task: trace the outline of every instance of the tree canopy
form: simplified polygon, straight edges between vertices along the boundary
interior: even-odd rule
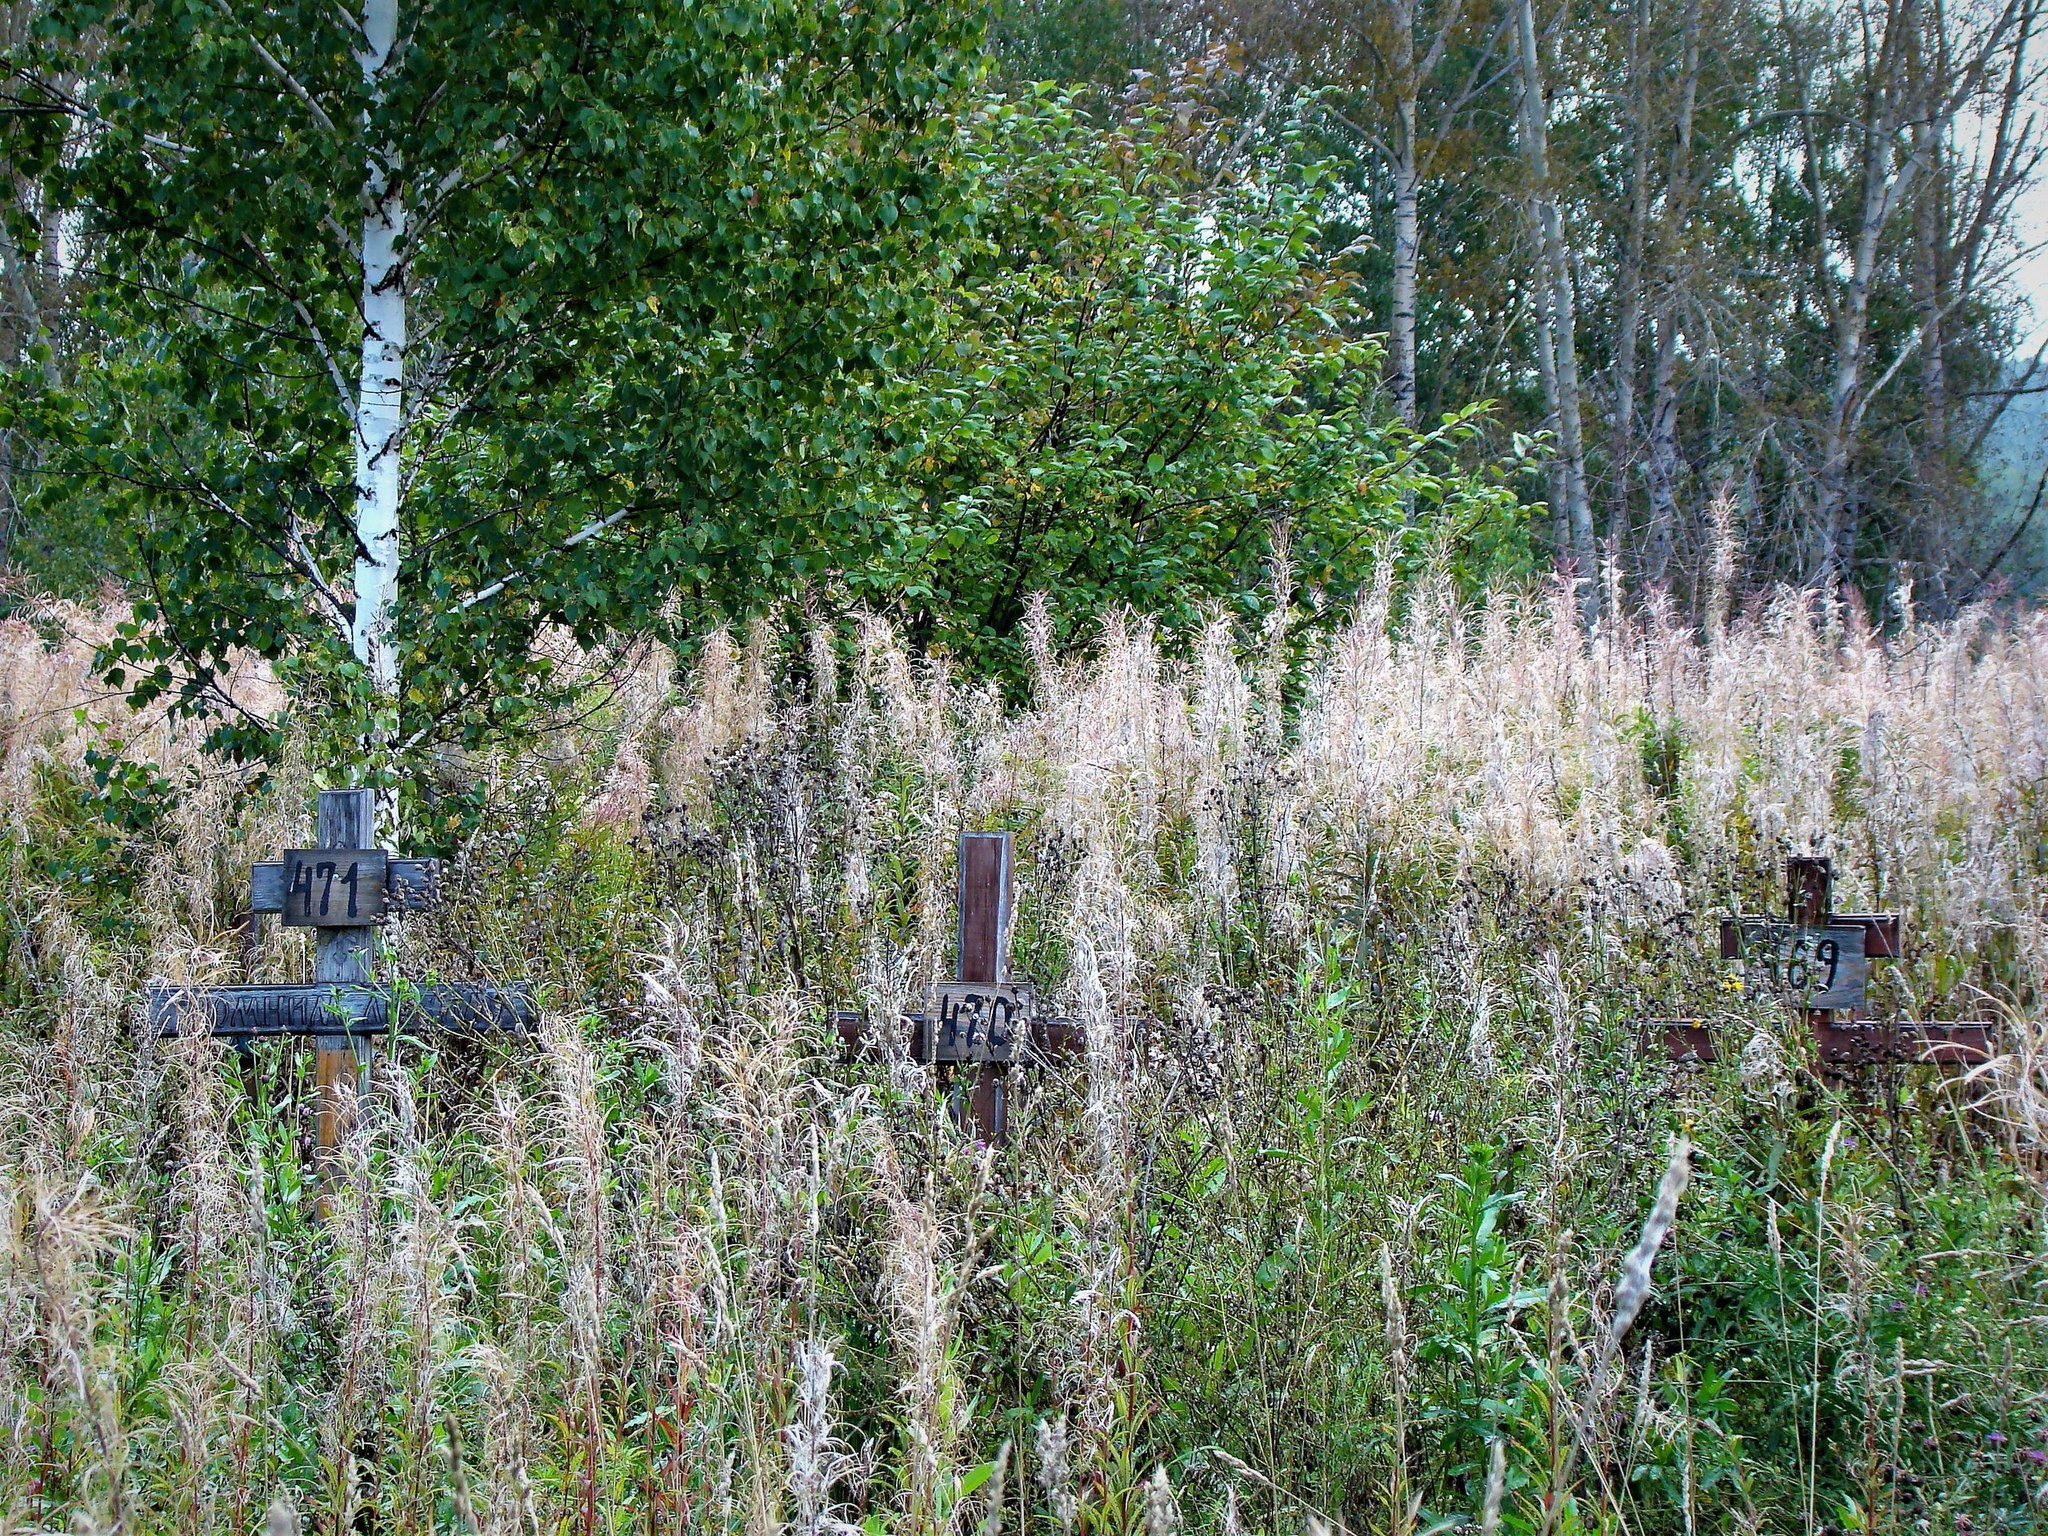
[[[368,4],[360,21],[333,5],[120,7],[89,0],[53,0],[16,57],[17,159],[42,158],[53,202],[76,213],[96,279],[84,304],[93,345],[64,388],[19,377],[15,408],[46,452],[33,494],[46,502],[91,494],[133,534],[143,599],[113,675],[197,708],[232,651],[268,657],[357,728],[374,714],[389,745],[500,729],[549,689],[538,633],[555,625],[584,640],[651,624],[675,605],[701,619],[742,612],[823,559],[832,538],[801,492],[809,458],[839,451],[823,407],[860,398],[828,384],[882,368],[913,325],[901,259],[955,217],[955,98],[971,76],[964,11],[906,0],[823,8],[794,1],[743,7]],[[388,620],[395,686],[383,690],[352,630],[365,577],[359,413],[377,403],[365,382],[379,337],[403,360],[389,454],[405,595]],[[70,158],[51,161],[49,122],[84,122]],[[371,312],[396,298],[397,336]]]

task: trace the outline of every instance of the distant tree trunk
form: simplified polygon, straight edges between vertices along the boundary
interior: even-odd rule
[[[1865,113],[1856,127],[1862,159],[1855,223],[1849,244],[1846,285],[1834,312],[1834,345],[1827,413],[1821,434],[1815,520],[1822,538],[1816,575],[1823,585],[1847,580],[1852,570],[1859,521],[1850,489],[1853,450],[1869,400],[1864,378],[1870,301],[1886,227],[1934,152],[1956,109],[1957,99],[1944,91],[1938,101],[1923,95],[1915,70],[1921,14],[1919,0],[1890,0],[1874,56],[1866,52],[1860,101]],[[1825,287],[1829,254],[1820,171],[1809,147],[1809,174],[1815,205],[1817,260]],[[1971,72],[1979,77],[2005,43],[2016,8],[2009,8],[1982,38]],[[1902,151],[1895,142],[1903,131],[1911,134]],[[1896,363],[1881,376],[1888,380],[1896,370]]]
[[[1687,0],[1682,10],[1680,75],[1672,128],[1672,147],[1658,241],[1660,297],[1654,319],[1655,353],[1652,374],[1646,483],[1652,510],[1643,556],[1642,577],[1649,584],[1661,583],[1667,577],[1680,517],[1677,496],[1681,467],[1677,430],[1678,295],[1674,253],[1690,213],[1694,190],[1693,138],[1700,65],[1700,0]]]
[[[1680,465],[1677,437],[1677,329],[1671,300],[1667,297],[1660,305],[1653,321],[1656,348],[1652,374],[1646,478],[1651,515],[1642,559],[1642,577],[1646,583],[1661,583],[1668,573],[1679,515],[1677,493]]]
[[[1551,183],[1547,143],[1547,107],[1544,99],[1532,0],[1517,0],[1516,18],[1522,78],[1522,141],[1540,240],[1540,282],[1548,293],[1560,470],[1570,554],[1579,586],[1581,616],[1589,625],[1599,614],[1599,589],[1594,534],[1586,478],[1580,383],[1576,351],[1575,300],[1561,213]]]
[[[1626,227],[1621,266],[1615,286],[1618,296],[1611,377],[1613,402],[1610,429],[1611,479],[1607,525],[1609,539],[1625,545],[1629,541],[1632,488],[1636,458],[1636,379],[1650,199],[1649,170],[1651,132],[1647,53],[1651,0],[1636,0],[1629,25],[1630,93],[1629,133],[1630,153],[1626,198]]]
[[[1395,114],[1393,153],[1394,201],[1394,234],[1392,256],[1392,297],[1389,339],[1391,372],[1390,388],[1397,413],[1404,424],[1413,428],[1417,419],[1417,355],[1416,322],[1420,171],[1417,152],[1417,118],[1419,83],[1415,67],[1412,0],[1392,0]]]
[[[1861,413],[1859,408],[1871,286],[1880,233],[1889,209],[1887,200],[1875,194],[1879,175],[1866,164],[1859,223],[1850,258],[1846,292],[1837,312],[1828,406],[1821,442],[1816,521],[1823,538],[1817,575],[1824,585],[1847,579],[1852,563],[1856,521],[1849,491],[1852,444]]]
[[[1930,148],[1928,169],[1913,203],[1915,232],[1914,289],[1920,325],[1920,361],[1924,422],[1922,437],[1922,494],[1940,495],[1945,455],[1948,404],[1943,324],[1946,283],[1946,166],[1939,138]],[[1944,63],[1946,40],[1935,27],[1924,56],[1916,59],[1923,119],[1935,117],[1946,90]]]
[[[1531,285],[1538,369],[1548,414],[1546,424],[1554,433],[1557,424],[1558,386],[1555,365],[1554,333],[1551,316],[1551,295],[1547,285],[1540,278]],[[1570,528],[1561,459],[1553,454],[1546,466],[1552,524],[1551,543],[1553,557],[1561,564],[1569,558]],[[1532,207],[1529,211],[1532,233],[1535,228],[1535,215]]]

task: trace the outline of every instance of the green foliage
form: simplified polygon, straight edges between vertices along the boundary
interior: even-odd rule
[[[12,64],[44,109],[10,118],[16,157],[45,156],[51,113],[88,117],[83,154],[47,173],[98,251],[103,278],[83,308],[98,345],[65,385],[19,371],[8,418],[48,455],[30,514],[95,497],[136,542],[146,602],[106,655],[111,680],[185,709],[225,706],[218,670],[236,652],[274,661],[300,698],[326,705],[339,749],[373,700],[348,646],[344,591],[353,559],[355,357],[360,346],[364,164],[388,150],[403,168],[408,341],[400,674],[393,740],[476,739],[524,722],[561,681],[534,637],[556,626],[583,640],[748,612],[840,556],[846,532],[809,494],[843,454],[859,396],[844,382],[887,366],[915,318],[901,275],[903,255],[955,220],[952,102],[971,73],[967,11],[947,4],[576,7],[471,3],[406,10],[399,58],[381,92],[367,88],[347,12],[313,0],[254,12],[58,0],[39,11]],[[272,742],[274,724],[229,712],[218,736],[243,751]],[[51,84],[89,58],[73,96]]]
[[[1484,411],[1468,406],[1417,436],[1393,423],[1379,395],[1380,358],[1362,293],[1318,255],[1321,211],[1333,187],[1325,170],[1290,152],[1221,173],[1200,159],[1213,124],[1149,101],[1108,127],[1091,120],[1076,97],[1039,89],[988,103],[968,126],[980,213],[919,361],[892,384],[901,441],[888,486],[874,491],[876,553],[846,576],[853,593],[879,603],[900,602],[920,643],[939,645],[980,670],[1019,671],[1022,617],[1032,593],[1052,593],[1060,640],[1091,638],[1104,614],[1127,607],[1184,633],[1217,609],[1256,614],[1275,527],[1285,527],[1296,579],[1332,612],[1357,593],[1380,556],[1444,546],[1471,584],[1528,568],[1521,510],[1501,477],[1458,467]]]
[[[76,896],[89,914],[116,934],[131,935],[137,931],[129,905],[146,860],[170,838],[179,787],[148,763],[126,757],[118,740],[85,747],[78,772],[54,757],[38,764],[36,794],[39,825],[24,851],[29,872]]]

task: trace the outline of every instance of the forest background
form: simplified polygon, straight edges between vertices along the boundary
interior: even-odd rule
[[[1718,535],[1736,541],[1746,590],[1841,581],[1879,612],[1906,593],[1933,615],[2036,579],[2044,546],[2031,429],[2044,379],[2027,285],[2027,199],[2039,180],[2038,15],[2031,4],[1790,6],[1647,1],[1544,9],[1510,0],[1403,0],[1383,6],[1059,2],[932,20],[910,62],[935,88],[921,194],[802,384],[779,377],[780,419],[693,407],[699,443],[732,426],[754,449],[695,464],[608,404],[603,433],[637,443],[600,464],[563,446],[599,433],[590,403],[650,368],[694,376],[658,310],[676,267],[636,254],[631,296],[611,273],[572,298],[587,307],[654,302],[625,351],[617,311],[576,341],[612,355],[541,406],[544,374],[519,374],[555,430],[547,470],[498,437],[524,503],[575,503],[604,525],[582,554],[651,573],[629,600],[579,568],[531,616],[690,633],[798,594],[832,608],[892,603],[917,637],[1019,677],[1014,630],[1028,592],[1059,584],[1062,635],[1083,638],[1109,607],[1128,603],[1182,633],[1217,598],[1254,610],[1270,527],[1288,523],[1303,590],[1339,610],[1393,533],[1410,557],[1439,535],[1474,582],[1544,565],[1577,571],[1590,617],[1606,570],[1630,593],[1667,588],[1697,614]],[[204,437],[287,452],[268,426],[221,415],[215,375],[177,382],[215,416],[188,439],[108,456],[137,402],[172,387],[156,362],[205,241],[307,243],[289,219],[164,237],[191,213],[332,168],[187,167],[186,206],[149,205],[147,151],[115,175],[85,100],[123,68],[116,9],[23,6],[10,11],[18,82],[0,352],[16,382],[0,463],[0,543],[30,586],[76,596],[111,575],[204,608],[178,522],[219,549],[249,536],[248,467],[221,469]],[[279,312],[261,317],[262,349],[223,345],[218,367],[321,371],[320,278],[270,254],[241,270],[217,257],[201,284],[253,284]],[[461,387],[411,425],[416,482],[507,425],[465,369],[490,348],[447,328],[413,342]],[[751,510],[682,505],[693,561],[645,528],[662,479],[747,483]],[[499,566],[432,578],[458,599],[561,531],[533,515],[488,550]],[[290,98],[232,24],[210,57],[235,59],[235,87]],[[745,295],[756,311],[802,335],[804,297],[790,287]],[[180,640],[195,658],[254,637],[217,613]],[[563,286],[524,303],[571,347]],[[316,489],[299,530],[317,556],[336,507]],[[417,228],[477,215],[457,194],[411,212]],[[937,60],[969,49],[986,22],[987,69],[961,74]],[[285,390],[272,412],[335,412]],[[533,285],[542,257],[500,274]],[[749,145],[791,125],[763,116]],[[449,511],[456,526],[509,514]],[[232,614],[249,594],[213,591]]]

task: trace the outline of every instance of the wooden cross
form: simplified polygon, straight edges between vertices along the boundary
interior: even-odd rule
[[[1873,1020],[1865,1011],[1870,960],[1891,960],[1902,954],[1899,914],[1836,913],[1832,909],[1832,865],[1826,857],[1796,856],[1786,860],[1787,902],[1785,919],[1725,918],[1720,923],[1720,957],[1743,961],[1750,980],[1782,996],[1804,1014],[1822,1061],[1834,1067],[1882,1062],[1959,1063],[1987,1060],[1992,1046],[1989,1024]],[[1660,1035],[1666,1055],[1675,1062],[1711,1062],[1719,1054],[1709,1028],[1699,1020],[1651,1020],[1644,1033]]]
[[[995,1144],[1005,1138],[1008,1116],[1008,1071],[1015,1065],[1074,1053],[1084,1041],[1080,1021],[1044,1015],[1032,984],[1009,975],[1008,950],[1013,911],[1013,840],[1010,832],[962,833],[958,853],[958,979],[934,984],[922,1009],[904,1014],[909,1054],[916,1061],[969,1072],[964,1095],[954,1097],[955,1120],[972,1127],[978,1138]],[[856,1054],[866,1041],[866,1023],[858,1012],[838,1011],[830,1017],[845,1051]]]
[[[319,1106],[318,1139],[323,1156],[332,1152],[342,1136],[342,1086],[369,1067],[373,1039],[405,1021],[451,1032],[525,1031],[535,1024],[535,1011],[528,989],[460,984],[393,990],[376,986],[371,969],[377,926],[394,913],[425,907],[438,895],[438,861],[396,858],[374,845],[374,800],[369,789],[320,791],[313,848],[288,850],[280,861],[255,864],[251,874],[251,913],[277,914],[284,925],[315,929],[315,980],[311,984],[183,988],[152,982],[148,995],[148,1021],[161,1037],[177,1036],[186,1020],[197,1020],[214,1035],[236,1040],[281,1036],[314,1038]]]

